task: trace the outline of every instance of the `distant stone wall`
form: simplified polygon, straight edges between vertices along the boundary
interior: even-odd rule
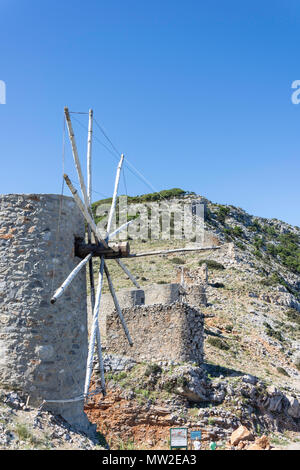
[[[196,308],[201,308],[202,306],[206,306],[207,304],[206,292],[204,286],[199,284],[194,284],[186,286],[185,285],[185,289],[184,302],[185,302],[192,306]]]
[[[107,316],[107,351],[132,358],[139,362],[144,361],[156,362],[162,360],[180,362],[195,362],[200,365],[203,361],[203,327],[204,323],[203,316],[199,311],[184,303],[176,302],[170,305],[160,305],[138,306],[122,310],[124,316],[133,341],[133,347],[129,346],[118,317],[115,310]]]
[[[53,306],[49,303],[53,293],[62,283],[80,260],[74,256],[74,236],[84,236],[84,221],[72,198],[48,194],[11,194],[0,196],[0,387],[21,391],[30,397],[30,404],[38,406],[45,400],[63,400],[77,397],[83,393],[87,352],[86,285],[85,269],[81,270],[63,296]],[[43,408],[61,414],[68,422],[85,428],[87,419],[83,411],[83,401],[69,403],[46,403]],[[61,215],[59,220],[60,204]]]
[[[138,289],[129,289],[121,289],[116,292],[117,297],[119,304],[122,309],[124,308],[133,307],[137,305],[143,305],[145,302],[145,295],[144,290]],[[102,294],[101,300],[99,316],[99,322],[101,337],[103,338],[103,342],[106,343],[106,318],[115,308],[114,304],[113,299],[110,293]],[[89,316],[89,322],[91,319],[92,315]]]
[[[170,304],[177,301],[181,299],[181,294],[182,290],[179,283],[172,283],[170,284],[153,284],[149,286],[144,287],[145,297],[145,305],[162,304]]]
[[[142,289],[130,289],[126,288],[118,290],[116,293],[119,304],[122,309],[139,305],[170,304],[180,300],[182,300],[182,289],[179,283],[175,283],[171,284],[155,284],[147,286]],[[113,312],[115,308],[111,293],[102,295],[99,316],[99,323],[101,336],[103,340],[103,344],[106,345],[107,335],[107,321],[106,323],[107,316]],[[89,325],[89,329],[91,328],[92,320],[92,314],[90,304],[88,317]]]

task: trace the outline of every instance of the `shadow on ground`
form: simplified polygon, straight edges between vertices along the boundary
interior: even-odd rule
[[[245,375],[246,373],[235,369],[224,367],[219,365],[215,365],[210,363],[204,363],[203,366],[207,373],[208,374],[212,377],[229,376],[236,377]]]

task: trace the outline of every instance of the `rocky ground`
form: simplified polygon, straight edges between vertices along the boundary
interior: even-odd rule
[[[97,433],[93,438],[89,437],[73,428],[59,416],[55,416],[50,413],[27,406],[25,401],[19,393],[0,390],[0,450],[7,450],[103,450],[106,443],[104,437]]]
[[[98,429],[105,437],[112,449],[168,449],[170,427],[187,427],[191,430],[202,430],[203,448],[208,448],[210,442],[216,441],[219,449],[232,448],[230,438],[233,432],[241,425],[246,426],[254,439],[266,433],[271,444],[286,443],[291,439],[296,437],[300,429],[300,397],[293,392],[286,394],[281,390],[249,374],[243,375],[232,369],[216,368],[207,363],[202,367],[190,364],[181,364],[163,362],[156,364],[137,363],[117,356],[105,355],[105,367],[108,392],[105,398],[99,392],[99,383],[96,378],[93,388],[95,393],[86,406],[86,412],[90,420],[98,425]]]

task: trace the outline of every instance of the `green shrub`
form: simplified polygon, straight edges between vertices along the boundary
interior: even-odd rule
[[[274,227],[272,226],[264,225],[262,229],[264,230],[262,231],[271,237],[274,238],[276,238],[278,235]]]
[[[231,331],[232,333],[233,328],[234,328],[232,324],[228,324],[226,325],[225,326],[225,330],[230,333]]]
[[[257,250],[261,250],[259,249],[263,248],[264,244],[264,239],[257,236],[255,236],[254,239],[253,244]]]
[[[264,325],[266,329],[266,333],[267,335],[276,339],[281,342],[285,341],[280,331],[278,330],[274,330],[271,326],[271,325],[266,322],[265,321],[263,325]]]
[[[274,257],[277,256],[277,251],[276,246],[272,243],[268,243],[266,246],[266,247],[268,254],[269,254]]]
[[[244,234],[244,233],[241,227],[240,226],[236,226],[232,229],[232,234],[233,232],[234,236],[242,237]]]
[[[209,426],[213,426],[215,424],[216,420],[216,418],[209,416],[207,421]]]
[[[238,241],[235,243],[237,247],[244,251],[246,248],[244,244]]]
[[[281,367],[277,367],[277,372],[279,372],[279,373],[288,377],[289,377],[289,375],[285,369]]]
[[[251,223],[253,224],[247,229],[253,232],[257,232],[262,231],[262,227],[257,220],[255,220]]]
[[[216,261],[212,260],[200,260],[198,264],[201,266],[203,264],[207,264],[207,267],[211,269],[220,270],[224,270],[225,268],[222,264]]]
[[[163,389],[167,391],[168,393],[172,393],[176,392],[176,388],[179,387],[183,387],[187,385],[187,381],[185,377],[174,377],[176,378],[171,378],[164,383],[163,385]]]
[[[244,235],[244,233],[241,227],[240,226],[237,226],[233,227],[225,227],[223,230],[226,236],[226,239],[229,240],[229,238],[243,237]]]
[[[253,254],[258,258],[261,259],[263,256],[261,252],[257,250],[254,250]]]
[[[117,450],[135,450],[135,445],[134,440],[129,439],[126,441],[121,440],[123,439],[119,439],[117,446]]]
[[[205,207],[205,220],[210,221],[212,220],[212,214],[209,208],[207,207]]]
[[[157,364],[148,364],[144,373],[146,376],[150,376],[152,374],[160,374],[162,371],[161,367]]]
[[[134,196],[127,196],[127,201],[128,205],[132,204],[147,203],[158,201],[161,201],[184,196],[185,195],[194,195],[195,193],[183,190],[179,188],[173,188],[168,190],[164,190],[157,192]],[[92,205],[92,210],[96,225],[104,216],[100,217],[96,216],[97,207],[106,204],[108,207],[111,203],[113,198],[107,198],[96,201]],[[119,211],[118,207],[119,205],[119,198],[117,199],[116,216],[116,221],[118,224],[118,219]],[[138,217],[138,214],[134,216],[128,216],[128,221]]]
[[[185,260],[181,258],[177,257],[173,257],[175,258],[171,258],[170,261],[171,262],[175,264],[185,264]]]
[[[225,223],[226,218],[229,214],[230,212],[230,208],[222,205],[220,205],[217,210],[216,215],[217,219],[223,224]]]
[[[214,347],[215,347],[222,350],[229,350],[230,348],[230,347],[225,341],[218,337],[209,337],[207,341],[208,341],[208,343]]]
[[[108,446],[108,444],[103,434],[98,431],[97,430],[96,435],[98,441],[98,445],[100,445],[102,447],[107,448]]]
[[[282,263],[285,266],[295,273],[300,273],[300,239],[299,235],[290,232],[284,234],[280,234],[278,238],[279,242],[279,245],[268,244],[267,249],[269,254],[274,257],[279,256]]]
[[[286,313],[286,317],[287,315],[288,320],[294,323],[297,323],[300,327],[300,311],[299,313],[296,309],[290,308]]]
[[[115,376],[115,380],[118,381],[125,379],[127,377],[127,373],[124,371],[121,372]]]
[[[14,430],[19,439],[20,440],[28,442],[29,444],[37,446],[42,444],[42,441],[33,435],[31,431],[27,428],[25,424],[23,424],[17,423]]]

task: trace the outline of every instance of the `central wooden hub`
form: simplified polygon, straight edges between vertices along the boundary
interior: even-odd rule
[[[118,243],[112,242],[108,242],[108,249],[101,243],[97,244],[93,243],[86,243],[82,238],[75,238],[75,256],[84,259],[89,253],[93,253],[93,256],[98,257],[105,256],[103,257],[107,259],[127,257],[130,255],[130,246],[128,241]]]

